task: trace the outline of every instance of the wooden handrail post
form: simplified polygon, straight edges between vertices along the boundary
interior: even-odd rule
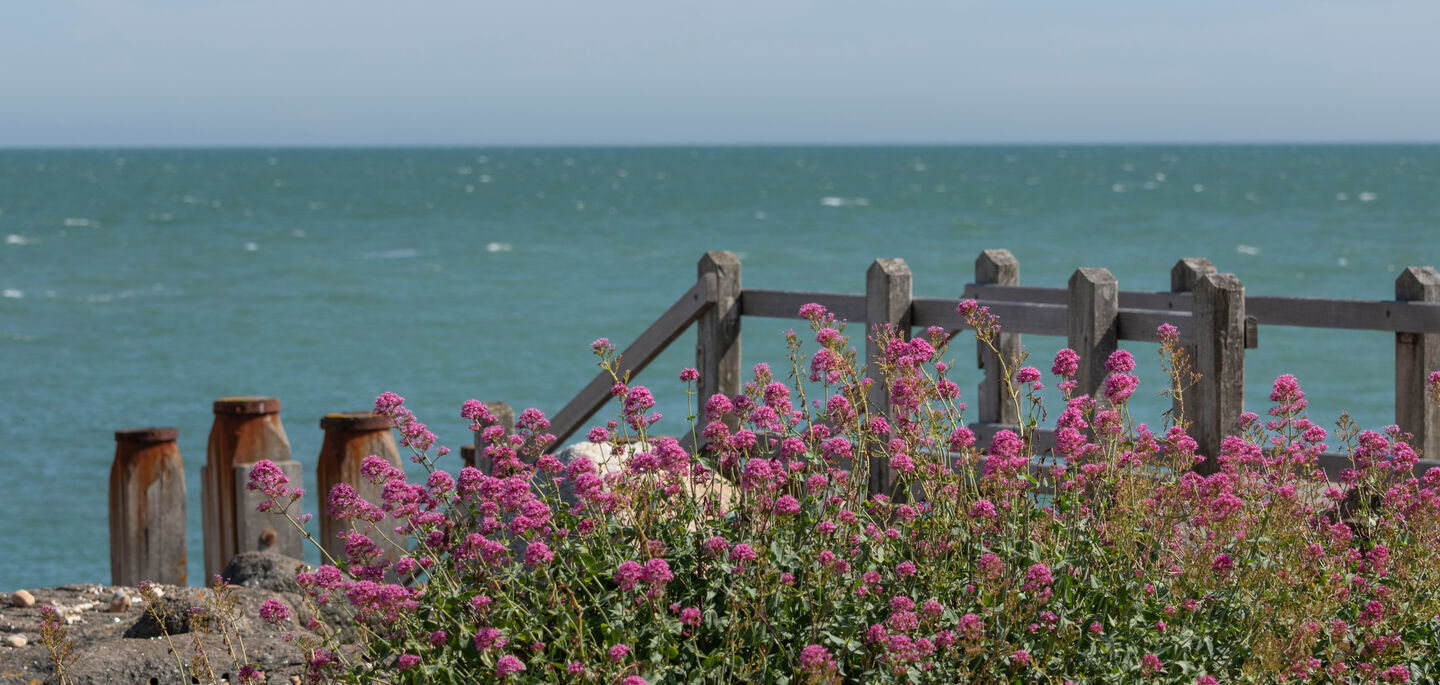
[[[1077,352],[1080,357],[1075,394],[1097,394],[1106,376],[1105,364],[1109,357],[1118,347],[1118,330],[1119,292],[1117,279],[1105,268],[1082,268],[1076,270],[1068,282],[1067,338],[1069,347]]]
[[[977,367],[985,372],[977,391],[976,404],[976,421],[983,423],[998,423],[1015,426],[1019,421],[1014,404],[1006,397],[1004,380],[1000,376],[1002,369],[1001,359],[1013,360],[1019,351],[1021,343],[1020,334],[1002,332],[996,338],[996,348],[1001,352],[999,356],[985,344],[977,344]],[[980,285],[1019,285],[1018,261],[1007,249],[984,250],[975,260],[975,284]]]
[[[214,404],[215,419],[210,432],[206,464],[202,469],[202,502],[204,529],[205,572],[207,579],[221,572],[233,556],[241,552],[270,549],[294,557],[301,556],[303,539],[295,527],[278,514],[257,511],[256,506],[268,498],[261,493],[247,490],[249,471],[257,461],[267,459],[275,463],[289,479],[289,488],[301,487],[303,475],[300,462],[292,460],[290,445],[279,416],[281,405],[278,399],[266,397],[234,397],[217,400]]]
[[[110,546],[112,585],[134,586],[145,580],[174,585],[185,585],[187,574],[186,533],[186,484],[183,464],[177,444],[178,430],[172,427],[117,431],[115,456],[110,476],[109,499]]]
[[[1395,338],[1395,418],[1400,430],[1414,434],[1412,446],[1426,459],[1440,459],[1440,408],[1430,402],[1426,386],[1428,374],[1440,369],[1440,335],[1398,332]],[[1403,271],[1395,280],[1395,296],[1398,301],[1440,302],[1440,274],[1433,266],[1417,267],[1412,266]]]
[[[890,394],[879,366],[879,359],[884,353],[874,339],[874,330],[885,324],[893,324],[904,338],[908,338],[910,330],[910,312],[913,280],[911,270],[902,258],[876,259],[866,272],[866,352],[867,374],[872,383],[868,393],[868,400],[872,410],[890,414]],[[895,496],[896,478],[887,461],[871,456],[869,467],[869,493]]]
[[[1185,258],[1180,260],[1172,267],[1170,276],[1172,292],[1193,292],[1198,281],[1206,275],[1218,273],[1217,268],[1206,258]],[[1199,403],[1198,386],[1191,386],[1182,394],[1182,398],[1172,403],[1172,415],[1178,418],[1183,406],[1185,414],[1183,418],[1188,426],[1194,424],[1194,413]],[[1197,346],[1193,343],[1183,346],[1185,355],[1194,370],[1197,357]],[[1198,433],[1191,428],[1190,434],[1198,440]]]
[[[700,281],[716,289],[711,298],[716,304],[698,318],[697,329],[696,367],[700,375],[698,383],[698,400],[702,408],[713,394],[739,395],[742,389],[741,348],[741,312],[738,301],[741,294],[741,263],[732,251],[709,251],[704,254],[697,264],[697,275]]]
[[[371,480],[361,474],[361,465],[368,455],[377,455],[396,467],[402,466],[389,418],[366,412],[328,414],[320,419],[319,425],[324,431],[324,438],[316,465],[317,494],[321,503],[327,501],[331,489],[340,482],[350,485],[362,499],[378,506],[382,503],[382,488],[373,484]],[[349,525],[331,515],[328,506],[319,506],[319,522],[321,545],[336,559],[345,559],[345,542],[336,535],[343,530],[349,530]],[[391,559],[399,557],[391,553]]]
[[[1205,274],[1196,281],[1193,299],[1192,322],[1196,344],[1196,370],[1201,376],[1196,387],[1197,402],[1192,411],[1195,418],[1193,433],[1199,447],[1199,453],[1211,458],[1196,467],[1202,473],[1211,473],[1218,469],[1217,458],[1224,436],[1239,433],[1239,417],[1244,408],[1245,304],[1244,289],[1238,278],[1231,274]]]
[[[515,428],[515,413],[513,409],[507,402],[497,401],[484,403],[489,412],[497,419],[495,424],[483,424],[481,430],[474,431],[474,438],[475,442],[472,448],[472,454],[466,465],[476,468],[486,475],[493,475],[493,465],[490,458],[486,453],[487,444],[481,436],[485,428],[491,425],[499,425],[505,429],[504,436],[513,435]],[[553,445],[552,448],[558,449],[560,445]]]

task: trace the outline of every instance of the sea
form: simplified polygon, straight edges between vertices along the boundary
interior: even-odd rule
[[[473,441],[458,408],[469,397],[556,412],[598,372],[589,342],[605,336],[623,348],[695,282],[697,262],[708,249],[734,251],[745,287],[863,293],[866,268],[877,258],[902,257],[912,270],[916,297],[959,297],[981,250],[1005,247],[1017,257],[1024,285],[1063,287],[1077,267],[1108,267],[1124,290],[1166,291],[1171,267],[1182,257],[1204,257],[1241,280],[1248,294],[1388,300],[1406,266],[1440,264],[1440,145],[1054,146],[961,147],[769,147],[0,150],[0,551],[0,590],[109,580],[107,490],[117,429],[176,426],[188,481],[189,582],[203,582],[199,476],[216,398],[239,395],[276,396],[293,451],[312,485],[324,413],[368,409],[381,391],[396,391],[453,452],[437,463],[457,471],[460,446]],[[1345,410],[1367,428],[1393,423],[1393,333],[1261,327],[1258,348],[1247,352],[1246,405],[1263,414],[1274,377],[1291,372],[1309,395],[1311,418],[1328,427]],[[678,371],[694,364],[694,334],[685,334],[634,381],[654,388],[664,418],[656,430],[679,434],[690,411]],[[801,321],[748,319],[743,322],[743,358],[787,374],[783,333]],[[1141,362],[1136,419],[1161,423],[1156,345],[1126,344]],[[950,352],[965,396],[979,383],[973,340],[958,336]],[[1031,362],[1045,371],[1064,338],[1024,336]],[[863,351],[864,328],[846,329]]]

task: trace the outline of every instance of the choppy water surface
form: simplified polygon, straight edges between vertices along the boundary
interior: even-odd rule
[[[1239,277],[1251,294],[1392,298],[1395,274],[1409,264],[1440,264],[1440,147],[1041,147],[955,148],[781,148],[0,151],[0,385],[7,401],[0,425],[0,465],[9,476],[4,498],[0,589],[108,580],[107,481],[117,428],[177,425],[189,476],[190,580],[200,580],[199,480],[214,397],[247,394],[279,396],[294,452],[312,478],[323,413],[366,408],[378,392],[394,389],[451,447],[471,441],[457,408],[469,396],[556,411],[595,371],[587,342],[602,335],[626,345],[694,281],[696,261],[707,248],[739,252],[748,287],[863,292],[865,268],[876,257],[903,257],[913,269],[917,296],[954,297],[970,279],[977,252],[1000,246],[1016,253],[1025,285],[1062,286],[1078,266],[1108,266],[1126,289],[1165,290],[1171,265],[1180,257],[1203,255]],[[1270,379],[1294,372],[1312,395],[1312,416],[1327,424],[1343,408],[1371,427],[1392,421],[1393,335],[1266,327],[1248,358],[1247,403],[1262,411]],[[644,375],[670,418],[686,415],[675,373],[693,362],[691,337],[684,337]],[[746,321],[745,360],[780,362],[784,321]],[[1136,344],[1145,385],[1156,388],[1153,346]],[[1026,337],[1041,367],[1063,340]],[[974,386],[973,342],[954,351]]]

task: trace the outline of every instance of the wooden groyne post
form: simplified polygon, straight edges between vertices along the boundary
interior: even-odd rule
[[[336,559],[345,559],[345,542],[336,535],[349,528],[348,524],[332,516],[326,503],[331,489],[338,483],[348,483],[360,497],[378,506],[382,503],[381,489],[361,474],[361,465],[366,457],[372,455],[379,456],[394,466],[400,467],[401,463],[389,419],[369,412],[330,413],[320,419],[319,425],[324,431],[324,438],[316,466],[317,500],[321,545]]]
[[[219,574],[233,556],[244,551],[271,550],[294,557],[301,557],[303,537],[282,515],[272,512],[258,512],[255,507],[268,498],[260,492],[246,489],[250,470],[256,462],[267,459],[275,463],[289,479],[289,487],[302,487],[302,465],[291,458],[290,444],[280,419],[281,401],[270,397],[233,397],[216,400],[213,406],[215,418],[210,432],[206,464],[202,469],[202,500],[206,578]],[[291,516],[300,516],[300,511],[292,511]]]
[[[145,580],[185,586],[187,573],[186,534],[186,485],[183,464],[177,444],[178,430],[172,426],[115,431],[116,449],[110,477],[109,496],[110,546],[112,585],[134,586]]]

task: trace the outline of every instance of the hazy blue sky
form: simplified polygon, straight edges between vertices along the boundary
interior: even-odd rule
[[[547,1],[49,0],[9,4],[0,16],[0,146],[448,144],[881,143],[1329,141],[1440,141],[1440,2],[1432,0],[1259,1],[870,1],[734,0],[729,2],[560,0]]]

